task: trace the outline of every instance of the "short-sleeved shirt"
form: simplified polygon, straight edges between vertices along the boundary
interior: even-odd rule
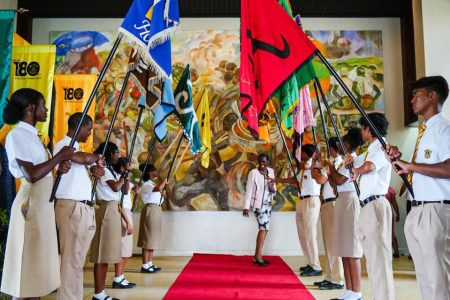
[[[164,199],[162,196],[161,192],[157,191],[153,191],[156,185],[152,180],[145,181],[141,188],[141,193],[142,199],[144,204],[154,204],[159,205],[163,203]]]
[[[27,123],[20,121],[16,127],[8,133],[5,144],[6,149],[9,161],[9,168],[12,175],[17,178],[22,178],[24,176],[17,162],[17,158],[22,161],[30,162],[36,165],[43,163],[49,160],[49,155],[44,145],[38,136],[38,129]],[[49,172],[46,176],[51,177],[53,173]]]
[[[131,190],[133,189],[134,185],[134,184],[130,182],[129,187],[130,185],[129,192],[126,194],[124,194],[122,206],[124,209],[128,209],[130,210],[132,209],[132,205]]]
[[[326,171],[326,167],[322,169],[322,174],[326,176],[327,176],[327,180],[323,186],[323,195],[322,193],[323,199],[334,198],[336,197],[335,191],[334,190],[330,183],[330,179],[327,175]],[[342,161],[342,157],[341,156],[337,156],[334,161],[334,166],[337,170],[337,168]]]
[[[101,177],[96,187],[96,191],[97,197],[99,200],[108,201],[119,201],[120,199],[120,192],[116,192],[112,190],[110,186],[108,185],[107,181],[112,180],[116,181],[119,179],[119,175],[116,174],[108,168],[105,168],[105,172],[104,176]]]
[[[355,167],[361,167],[365,161],[371,162],[376,167],[370,172],[361,176],[358,180],[359,184],[360,194],[359,200],[364,200],[375,195],[386,195],[389,187],[391,176],[392,167],[390,163],[386,158],[381,144],[379,140],[375,140],[368,146],[368,153],[365,152],[359,155],[355,161]]]
[[[420,141],[417,152],[416,163],[431,164],[441,163],[449,159],[450,159],[450,121],[444,117],[442,113],[438,113],[425,122],[426,128]],[[412,184],[415,200],[422,201],[435,201],[450,200],[450,179],[437,178],[424,175],[417,172],[413,174]]]
[[[92,184],[86,166],[72,162],[71,168],[67,173],[62,175],[60,184],[56,193],[56,198],[61,199],[68,199],[80,201],[90,200],[91,196],[92,188]],[[54,150],[55,156],[65,146],[69,146],[72,138],[66,136],[56,144]],[[79,151],[79,145],[77,141],[74,144],[75,151]]]
[[[337,185],[337,189],[338,193],[343,192],[355,192],[355,187],[353,181],[350,180],[350,173],[348,168],[346,168],[343,162],[342,157],[338,156],[340,158],[338,163],[336,167],[336,171],[341,175],[347,178],[347,179],[343,184],[339,185]],[[357,157],[356,153],[354,152],[350,154],[355,158]]]
[[[305,168],[305,170],[301,170],[299,174],[298,175],[298,180],[300,184],[301,182],[301,196],[319,196],[320,194],[320,189],[321,187],[312,176],[311,173],[311,169],[306,170]],[[312,161],[312,158],[305,163],[311,165]]]

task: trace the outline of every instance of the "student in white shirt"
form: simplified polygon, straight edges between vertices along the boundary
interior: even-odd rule
[[[385,197],[388,191],[391,175],[392,168],[390,163],[386,158],[380,142],[376,137],[367,120],[363,116],[360,120],[361,132],[363,140],[370,143],[369,148],[356,159],[349,153],[346,155],[344,161],[347,166],[354,164],[352,170],[354,175],[353,179],[357,181],[360,191],[359,199],[361,206],[361,211],[359,219],[359,234],[367,264],[368,275],[371,285],[375,300],[394,300],[395,296],[393,279],[391,231],[392,225],[392,210],[389,202]],[[389,123],[384,115],[380,113],[370,113],[368,116],[378,131],[383,137],[386,136]]]
[[[94,235],[96,226],[95,221],[94,201],[90,199],[92,187],[90,173],[97,178],[101,178],[104,174],[104,163],[101,155],[88,153],[79,151],[79,143],[85,143],[92,132],[93,122],[90,116],[86,115],[83,119],[77,139],[74,145],[76,151],[71,160],[72,166],[69,172],[61,177],[61,181],[57,190],[56,195],[55,214],[59,240],[61,260],[61,286],[58,290],[58,299],[67,300],[77,300],[83,298],[83,268],[85,261],[86,255]],[[54,154],[57,155],[63,147],[69,145],[76,129],[82,118],[82,113],[77,112],[71,115],[68,120],[68,131],[66,136],[55,145]]]
[[[415,198],[409,201],[412,207],[405,221],[405,234],[409,249],[415,265],[417,280],[421,289],[422,299],[445,300],[450,299],[450,199],[450,121],[443,116],[442,107],[448,96],[449,90],[447,81],[441,76],[422,77],[412,84],[413,96],[411,102],[415,114],[423,116],[424,122],[420,129],[411,163],[399,160],[393,163],[401,169],[398,174],[407,174],[412,183],[413,191]],[[401,159],[401,154],[397,147],[388,145],[387,152],[390,158]]]
[[[358,221],[361,209],[358,196],[354,187],[354,183],[350,178],[350,172],[345,166],[341,156],[344,152],[340,144],[333,143],[339,152],[339,156],[327,163],[332,177],[337,186],[338,197],[335,206],[333,227],[334,231],[333,240],[333,254],[342,257],[346,289],[343,295],[333,299],[349,299],[354,298],[358,299],[362,297],[361,290],[361,275],[360,258],[364,255],[358,234]],[[346,152],[356,158],[356,152],[363,143],[360,128],[351,128],[342,138]],[[330,141],[330,149],[333,145]]]
[[[115,276],[114,281],[117,283],[124,283],[125,278],[124,273],[127,258],[132,257],[133,245],[133,221],[131,209],[132,208],[131,191],[134,186],[131,182],[129,177],[127,175],[125,183],[122,187],[121,193],[123,194],[123,199],[121,204],[122,228],[121,234],[122,255],[122,259],[120,263],[115,264]],[[127,157],[120,157],[117,164],[114,165],[114,171],[118,174],[129,173],[131,170],[131,166]]]
[[[338,234],[333,227],[335,211],[336,196],[336,184],[329,173],[329,169],[326,165],[326,160],[322,162],[319,161],[319,154],[317,151],[313,154],[312,161],[312,169],[316,182],[322,185],[320,198],[321,202],[320,215],[323,240],[326,258],[325,264],[327,274],[324,280],[319,282],[314,282],[314,285],[319,287],[319,289],[324,290],[343,289],[344,275],[342,262],[341,258],[333,253],[333,239],[334,235]],[[338,152],[337,145],[338,139],[332,136],[328,141],[331,156],[335,159],[334,163],[338,165],[341,159]]]
[[[54,208],[54,203],[49,201],[53,185],[53,179],[52,172],[58,164],[60,172],[67,173],[71,166],[70,161],[75,151],[68,147],[64,147],[53,159],[50,154],[38,136],[37,122],[44,122],[47,118],[47,110],[44,97],[40,92],[27,88],[17,90],[13,93],[5,108],[3,117],[6,124],[19,124],[7,136],[5,145],[9,161],[9,169],[13,176],[21,179],[21,185],[12,206],[5,255],[1,288],[2,292],[17,298],[39,298],[52,292],[60,286],[60,271]]]
[[[142,248],[142,262],[141,273],[156,273],[162,269],[152,263],[154,249],[158,248],[160,243],[161,227],[161,206],[166,195],[165,188],[168,182],[167,179],[161,180],[159,184],[155,183],[159,176],[157,169],[151,164],[147,165],[143,164],[138,167],[141,170],[144,183],[140,189],[141,195],[144,205],[144,207],[141,213],[139,233],[137,246]]]
[[[96,230],[91,247],[90,260],[94,265],[94,277],[95,293],[92,300],[111,300],[111,297],[104,292],[106,275],[109,263],[115,264],[121,262],[122,256],[121,233],[121,213],[119,209],[120,191],[127,179],[128,173],[116,174],[111,167],[118,162],[120,152],[118,146],[109,141],[106,145],[106,149],[104,158],[106,163],[105,174],[98,182],[96,189],[96,196],[98,201],[100,201],[100,206],[96,211]],[[118,283],[113,282],[113,288],[133,288],[135,284],[128,282],[125,278]],[[105,143],[102,143],[94,153],[102,153]]]

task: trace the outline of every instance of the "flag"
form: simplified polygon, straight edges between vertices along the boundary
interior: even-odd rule
[[[154,109],[154,133],[160,143],[164,140],[167,134],[166,118],[175,111],[175,102],[172,89],[172,78],[169,76],[163,84],[162,89],[163,91],[160,104]]]
[[[179,17],[178,0],[155,0],[153,6],[151,13],[151,18],[150,39],[148,45],[151,48],[161,44],[168,40],[171,36],[177,29],[179,24]]]
[[[54,117],[53,140],[55,143],[60,140],[66,135],[68,128],[67,122],[69,117],[76,112],[82,112],[94,87],[97,80],[98,76],[94,74],[61,74],[54,76],[55,101],[54,110]],[[80,150],[82,151],[91,153],[93,150],[93,136],[91,135],[86,142],[80,144]],[[96,101],[94,101],[87,114],[95,121],[95,105]]]
[[[19,35],[16,33],[14,33],[13,36],[13,46],[24,46],[31,45],[31,44]]]
[[[211,142],[211,134],[210,119],[209,104],[208,91],[207,87],[204,87],[198,108],[196,112],[197,117],[200,122],[200,137],[202,146],[203,146],[201,158],[201,163],[203,167],[208,168],[209,164],[210,154],[212,149]]]
[[[194,110],[193,104],[192,91],[192,84],[190,78],[190,69],[189,65],[187,65],[180,79],[174,92],[176,110],[175,115],[183,128],[184,137],[190,142],[191,152],[194,154],[198,153],[201,149],[200,130],[199,132],[198,120]]]
[[[162,85],[161,80],[149,67],[141,57],[137,51],[133,50],[130,56],[129,60],[129,64],[132,65],[132,70],[130,74],[129,80],[135,85],[139,92],[139,97],[138,106],[145,106],[152,110],[159,103],[161,98],[162,90]]]
[[[307,63],[317,49],[305,34],[275,0],[241,0],[241,61],[240,78],[241,110],[243,117],[247,119],[249,129],[256,138],[258,134],[258,118],[268,100],[272,97],[279,87],[297,71]],[[268,16],[277,22],[267,22]],[[305,78],[306,83],[313,78]]]
[[[5,106],[6,106],[9,89],[10,73],[11,65],[12,45],[14,25],[15,11],[13,10],[0,10],[0,128],[3,124],[3,111]]]
[[[305,85],[300,91],[299,94],[300,104],[295,108],[294,115],[293,126],[296,132],[300,134],[300,135],[304,132],[306,127],[315,125],[314,115],[312,110],[310,92],[309,85]]]
[[[276,111],[272,101],[269,101],[265,108],[263,112],[260,116],[258,120],[258,129],[259,139],[265,141],[266,143],[270,143],[270,121],[271,117],[270,116],[277,112]]]
[[[170,37],[179,23],[176,17],[178,14],[178,5],[171,3],[177,1],[159,0],[134,0],[118,31],[129,38],[137,48],[142,58],[159,77],[164,80],[170,76],[171,72],[171,48]],[[163,28],[162,23],[166,24],[167,21],[167,29]],[[164,14],[167,11],[168,15],[166,19]],[[163,10],[160,6],[164,4]],[[170,17],[176,19],[171,21]],[[153,43],[150,45],[150,40]],[[166,3],[168,8],[166,9]]]

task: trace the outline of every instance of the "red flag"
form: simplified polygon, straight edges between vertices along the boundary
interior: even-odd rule
[[[310,58],[317,49],[305,34],[279,4],[276,0],[241,0],[241,62],[240,77],[241,111],[243,117],[247,119],[249,128],[254,136],[258,138],[258,117],[263,110],[266,103],[283,83],[300,67]],[[268,22],[268,18],[273,21]]]

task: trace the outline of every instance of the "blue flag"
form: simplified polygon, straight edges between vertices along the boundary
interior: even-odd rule
[[[155,0],[153,5],[152,16],[152,22],[150,30],[150,40],[148,44],[150,48],[154,48],[156,46],[161,44],[169,39],[173,33],[177,30],[179,23],[179,17],[178,0]]]
[[[172,89],[172,80],[170,76],[163,84],[163,91],[161,101],[159,105],[156,108],[154,112],[154,131],[155,135],[160,143],[164,140],[167,134],[166,122],[166,118],[175,111],[175,104],[174,97]]]
[[[5,105],[6,107],[8,92],[9,92],[10,72],[11,63],[12,43],[14,26],[15,10],[7,10],[1,11],[0,9],[0,128],[3,124],[3,110]]]
[[[200,136],[200,132],[198,124],[198,120],[193,106],[192,89],[192,84],[190,78],[190,68],[188,64],[180,79],[174,92],[175,102],[176,109],[175,114],[178,120],[181,124],[183,128],[183,132],[186,139],[190,141],[191,149],[190,149],[193,154],[200,152],[202,146]]]

